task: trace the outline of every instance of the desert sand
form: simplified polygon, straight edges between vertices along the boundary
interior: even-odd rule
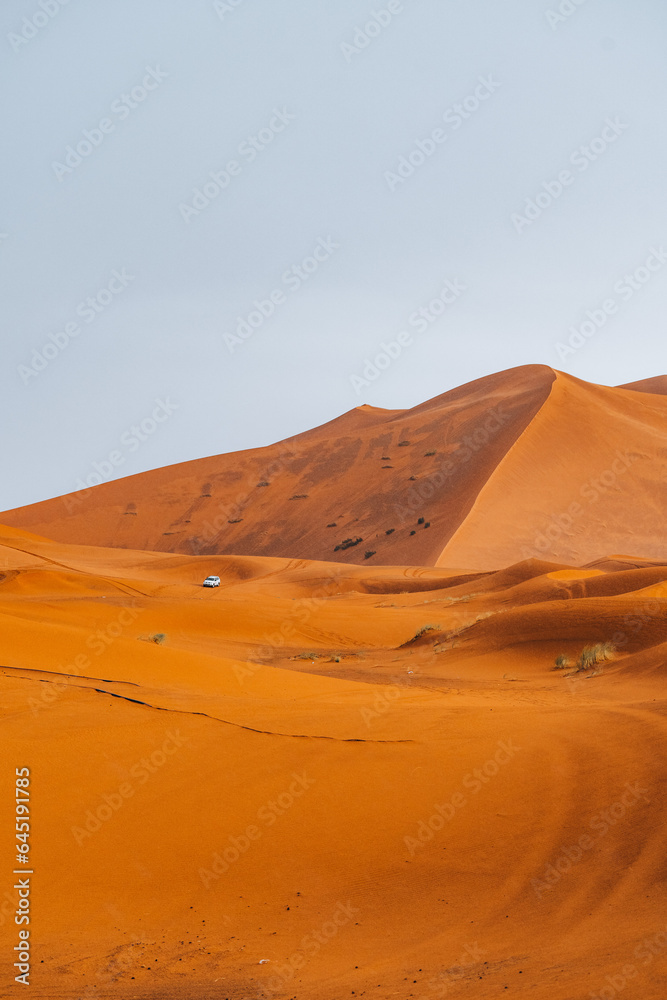
[[[283,446],[203,460],[96,487],[69,515],[61,498],[1,516],[0,577],[3,797],[13,802],[14,765],[31,767],[33,894],[31,995],[41,998],[180,998],[197,1000],[488,997],[665,999],[667,985],[666,766],[667,553],[664,532],[665,398],[655,389],[592,386],[538,365],[478,381],[405,413],[361,408],[290,442],[299,458],[267,478],[271,486],[244,490]],[[458,454],[463,435],[484,426],[499,406],[510,416],[465,463],[460,458],[407,533],[393,511],[407,475],[430,475],[414,456]],[[217,506],[246,491],[239,551],[223,526],[210,553],[188,551],[187,538],[161,533],[187,512],[199,533]],[[13,996],[14,895],[7,876],[0,906],[2,995]],[[607,469],[618,478],[590,505],[579,489]],[[298,516],[304,522],[303,550],[330,553],[324,559],[291,552]],[[582,649],[611,643],[594,664],[577,671]],[[360,518],[329,529],[319,523],[337,508]],[[383,490],[378,455],[391,455],[393,488]],[[2,825],[3,858],[14,857],[14,830]],[[333,552],[333,546],[358,529],[364,544]],[[370,540],[370,526],[395,525],[393,534]],[[211,572],[222,577],[218,590],[200,586]],[[554,524],[546,551],[533,540]],[[633,460],[613,470],[617,451]]]
[[[540,365],[520,367],[482,378],[408,410],[385,410],[362,405],[315,429],[267,447],[196,460],[140,474],[0,514],[0,521],[61,541],[189,554],[235,554],[283,556],[371,565],[434,565],[488,570],[536,556],[579,565],[618,551],[667,560],[661,501],[667,479],[664,440],[667,412],[664,376],[617,389],[591,384]]]

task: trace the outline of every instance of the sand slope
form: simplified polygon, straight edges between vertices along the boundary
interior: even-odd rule
[[[202,556],[65,545],[9,527],[0,529],[0,669],[3,745],[12,751],[2,774],[2,794],[10,801],[13,764],[32,768],[35,947],[31,995],[52,1000],[80,997],[339,1000],[343,997],[524,997],[528,1000],[571,1000],[618,987],[624,1000],[663,1000],[667,978],[665,855],[667,564],[628,557],[584,569],[533,557],[492,572],[440,567],[362,566],[302,559],[235,555]],[[584,644],[616,638],[616,657],[580,674],[552,670],[556,654],[577,658]],[[0,976],[11,983],[11,891],[0,907]],[[223,578],[219,590],[204,590],[199,583],[211,571]],[[12,829],[2,826],[2,857],[12,858]]]
[[[620,385],[619,388],[625,388],[643,392],[666,395],[667,393],[667,376],[663,375],[644,379],[633,382]]]
[[[667,539],[664,529],[667,500],[667,401],[661,396],[588,384],[562,374],[555,379],[548,399],[512,449],[503,458],[479,492],[472,510],[447,544],[437,563],[445,565],[503,565],[516,558],[540,555],[579,565],[611,552],[634,552],[650,558],[665,558]]]
[[[126,478],[0,515],[4,522],[66,542],[195,554],[243,554],[285,556],[356,563],[466,566],[482,570],[537,556],[579,564],[623,550],[661,559],[667,557],[664,523],[667,465],[667,400],[660,393],[665,377],[616,388],[591,385],[540,365],[513,369],[469,383],[410,410],[382,410],[363,405],[324,425],[269,447],[198,460]]]

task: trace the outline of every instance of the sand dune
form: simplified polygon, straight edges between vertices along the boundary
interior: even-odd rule
[[[3,737],[17,763],[33,770],[36,947],[31,992],[36,997],[208,998],[479,997],[559,998],[604,996],[614,982],[625,999],[663,1000],[665,978],[665,658],[667,619],[667,564],[582,569],[535,558],[492,572],[410,566],[378,567],[245,555],[200,556],[69,545],[3,526],[0,530]],[[583,645],[611,640],[616,632],[617,652],[593,668],[572,672]],[[3,939],[14,944],[7,900],[0,908]],[[218,591],[200,587],[209,571],[223,578]],[[570,655],[570,669],[553,670],[556,655]],[[5,857],[11,857],[11,830],[4,829]],[[1,974],[11,982],[7,947]]]
[[[582,382],[543,366],[529,366],[481,379],[407,411],[361,407],[284,443],[157,470],[0,515],[0,683],[6,801],[13,801],[13,766],[31,768],[33,899],[31,995],[44,1000],[316,1000],[516,996],[530,1000],[664,1000],[667,983],[665,844],[667,581],[664,377],[612,388]],[[16,892],[0,891],[0,971],[13,996]],[[5,860],[15,856],[14,830],[6,823],[1,834]],[[200,585],[211,572],[222,578],[217,590]]]
[[[658,394],[667,394],[667,376],[662,375],[620,385],[619,388],[631,389],[643,392]]]
[[[667,403],[663,397],[665,376],[617,388],[597,387],[540,365],[518,368],[477,380],[409,410],[383,410],[363,405],[324,425],[268,447],[193,461],[129,477],[2,514],[0,521],[65,542],[194,554],[237,554],[284,556],[372,565],[435,565],[486,570],[535,556],[577,565],[618,552],[640,553],[646,558],[667,558],[667,543],[663,534]]]

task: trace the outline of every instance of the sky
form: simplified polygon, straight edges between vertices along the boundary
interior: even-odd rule
[[[265,445],[314,427],[360,404],[404,409],[489,373],[524,364],[546,364],[593,382],[612,385],[663,373],[667,284],[665,4],[659,0],[502,0],[191,0],[4,0],[0,12],[4,179],[0,215],[1,330],[0,402],[4,429],[0,510],[28,504],[96,483],[195,458]]]

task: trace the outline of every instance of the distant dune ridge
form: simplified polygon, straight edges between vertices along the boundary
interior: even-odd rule
[[[511,369],[473,381],[408,410],[388,410],[362,405],[321,426],[271,446],[190,461],[106,483],[86,490],[0,514],[0,521],[64,542],[193,554],[253,554],[388,565],[464,566],[473,569],[497,568],[525,558],[542,557],[579,565],[620,551],[655,559],[667,556],[664,527],[667,474],[667,381],[666,375],[612,388],[584,382],[540,364]]]

